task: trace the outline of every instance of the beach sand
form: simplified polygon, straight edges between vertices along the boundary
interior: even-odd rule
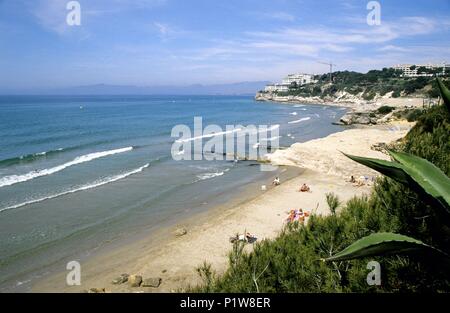
[[[388,143],[403,137],[412,125],[408,123],[397,124],[350,129],[323,138],[295,144],[289,148],[275,152],[270,158],[275,164],[297,166],[305,169],[298,177],[285,181],[281,180],[281,185],[270,189],[253,199],[226,209],[217,208],[193,218],[182,225],[188,232],[180,237],[175,236],[174,229],[168,229],[110,251],[97,255],[82,263],[82,285],[70,287],[66,285],[65,271],[44,279],[34,285],[33,291],[46,292],[78,292],[92,288],[104,288],[112,292],[167,292],[183,290],[188,286],[201,282],[194,269],[205,261],[211,264],[214,270],[220,274],[227,268],[228,254],[232,246],[228,237],[247,231],[257,235],[258,241],[275,238],[282,228],[290,209],[302,208],[315,214],[329,214],[324,193],[335,192],[343,202],[356,195],[369,194],[371,189],[370,183],[361,187],[357,187],[347,181],[350,175],[373,177],[376,173],[346,158],[339,151],[357,155],[388,159],[387,155],[370,149],[373,144]],[[110,282],[123,273],[142,275],[145,278],[157,277],[163,280],[158,288],[141,287],[131,288],[128,284],[114,285]],[[311,193],[302,193],[297,190],[305,182],[311,187]],[[253,246],[249,244],[245,249],[250,250]]]

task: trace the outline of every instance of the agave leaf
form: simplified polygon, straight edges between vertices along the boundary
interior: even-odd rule
[[[426,197],[435,204],[445,209],[446,213],[450,213],[450,179],[438,168],[428,161],[409,154],[389,151],[396,162],[382,160],[355,156],[344,154],[351,159],[359,163],[369,167],[415,190],[422,195]]]
[[[340,252],[330,257],[325,259],[325,261],[338,261],[355,259],[379,255],[398,254],[402,254],[420,251],[423,252],[445,257],[450,260],[448,255],[440,250],[426,244],[416,239],[403,235],[392,233],[375,233],[358,240]]]
[[[390,155],[398,162],[403,165],[403,169],[423,190],[425,192],[440,202],[446,209],[450,211],[450,178],[445,175],[440,169],[430,162],[424,159],[407,153],[399,152],[389,151]]]
[[[400,182],[404,184],[408,184],[409,182],[408,176],[404,170],[402,165],[400,163],[394,162],[378,159],[362,157],[350,155],[343,153],[347,157],[359,163],[369,167],[383,174]]]
[[[438,84],[439,89],[444,102],[448,110],[450,111],[450,92],[443,83],[440,78],[437,77],[436,79]]]

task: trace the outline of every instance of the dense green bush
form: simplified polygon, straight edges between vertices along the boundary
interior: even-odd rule
[[[448,269],[439,267],[429,260],[410,256],[372,257],[382,264],[382,286],[368,286],[366,280],[368,259],[324,263],[321,259],[328,257],[341,250],[358,239],[375,232],[395,232],[411,236],[450,253],[450,229],[443,224],[441,218],[432,207],[411,190],[387,178],[378,179],[370,196],[356,197],[344,204],[340,212],[325,216],[311,216],[307,225],[294,224],[288,225],[276,239],[263,241],[255,244],[253,252],[245,253],[242,248],[242,244],[235,244],[230,255],[230,266],[222,276],[215,276],[206,264],[199,271],[204,279],[204,284],[193,289],[193,291],[224,292],[424,292],[450,292],[450,277]],[[433,163],[449,175],[450,171],[450,115],[443,106],[436,106],[428,110],[418,118],[417,123],[400,144],[401,150],[422,157]],[[339,200],[332,195],[327,195],[330,210],[334,211],[339,204]]]
[[[387,114],[393,111],[396,108],[389,106],[382,106],[377,109],[377,113],[382,114]]]

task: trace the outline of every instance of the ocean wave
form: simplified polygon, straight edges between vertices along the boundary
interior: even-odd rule
[[[298,104],[293,106],[294,107],[297,107],[295,108],[301,107],[305,107],[305,105]]]
[[[298,113],[296,112],[292,112],[288,114],[296,116]]]
[[[28,205],[59,197],[70,194],[91,189],[111,183],[141,172],[146,168],[151,165],[148,163],[143,166],[128,172],[123,173],[115,176],[107,177],[103,179],[95,181],[92,183],[81,186],[74,189],[69,190],[56,194],[51,195],[41,198],[37,199],[33,199],[19,204],[14,205],[0,209],[0,213],[7,210],[19,208]]]
[[[264,142],[273,141],[282,137],[283,136],[275,136],[273,137],[267,138],[263,139],[263,138],[259,140],[262,142]]]
[[[243,128],[238,128],[231,130],[208,134],[203,135],[184,139],[179,139],[174,142],[181,143],[186,142],[193,141],[205,138],[210,138],[218,136],[226,135],[231,133],[244,132],[243,134],[238,134],[238,136],[243,136],[247,134],[248,133],[252,134],[257,133],[269,131],[272,131],[280,127],[280,126],[281,125],[277,124],[271,126],[266,129],[261,130],[257,129],[256,132],[250,132],[245,130],[247,129]]]
[[[6,159],[0,160],[0,166],[4,167],[19,164],[30,163],[36,161],[42,158],[52,157],[61,153],[65,153],[71,151],[88,148],[91,147],[95,147],[103,144],[112,143],[118,141],[118,139],[110,139],[108,140],[102,140],[85,143],[78,145],[66,147],[62,147],[57,149],[41,152],[35,153],[31,153],[26,155],[18,156]],[[139,148],[137,146],[133,148]]]
[[[59,149],[46,151],[44,152],[34,153],[17,157],[10,158],[8,159],[0,160],[0,165],[7,166],[16,164],[21,163],[26,163],[34,161],[42,157],[45,157],[53,155],[58,153],[65,152],[65,148],[57,148]]]
[[[225,169],[224,171],[218,172],[205,173],[197,175],[198,180],[195,181],[201,181],[217,177],[224,175],[225,173],[229,171],[229,169]]]
[[[306,118],[302,118],[298,120],[288,122],[288,124],[293,124],[298,123],[309,120],[312,118],[310,117],[304,117]]]
[[[134,147],[128,147],[119,149],[112,150],[92,153],[85,155],[77,157],[73,160],[64,164],[47,169],[33,171],[26,174],[20,175],[14,175],[6,176],[0,179],[0,187],[8,186],[23,182],[25,182],[36,178],[53,174],[63,170],[69,167],[94,160],[100,158],[120,153],[131,151]]]
[[[279,128],[281,126],[278,124],[276,124],[272,126],[267,129],[269,131],[271,131]]]
[[[200,139],[207,138],[211,138],[217,136],[224,135],[241,131],[243,129],[239,128],[236,128],[238,129],[228,130],[230,131],[225,131],[214,133],[198,136],[185,139],[179,139],[175,141],[179,143],[193,141]]]

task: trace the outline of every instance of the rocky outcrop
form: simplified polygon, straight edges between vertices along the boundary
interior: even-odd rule
[[[184,228],[180,228],[176,230],[175,231],[174,233],[176,237],[180,237],[185,235],[187,234],[187,230]]]
[[[290,96],[278,96],[277,94],[271,93],[264,93],[260,92],[256,94],[255,99],[257,101],[271,101],[283,103],[302,103],[319,104],[323,104],[328,102],[326,101],[334,101],[331,99],[323,99],[319,97],[312,97]]]
[[[86,292],[90,293],[105,293],[107,292],[105,288],[91,288]],[[85,292],[87,291],[83,291]]]
[[[154,278],[148,278],[143,281],[141,285],[141,287],[149,287],[158,288],[160,286],[162,279],[158,277]]]
[[[359,124],[364,125],[377,124],[378,120],[378,119],[377,115],[373,112],[369,111],[371,112],[350,112],[346,114],[340,119],[340,123],[336,124],[346,125]]]
[[[119,285],[117,284],[122,284],[127,282],[129,277],[129,274],[120,274],[122,275],[112,280],[112,284]]]
[[[136,275],[130,275],[128,278],[128,283],[130,287],[139,287],[141,285],[142,281],[142,276]]]

